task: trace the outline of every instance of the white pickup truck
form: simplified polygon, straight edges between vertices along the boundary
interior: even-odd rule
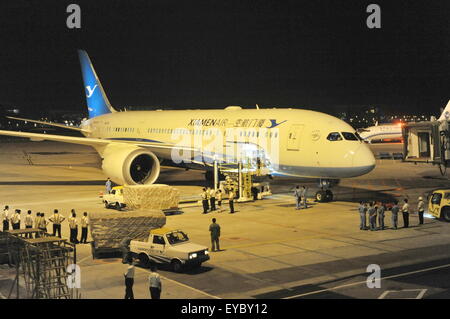
[[[145,241],[132,240],[130,243],[130,252],[134,258],[138,258],[140,262],[143,266],[148,266],[152,263],[169,263],[173,271],[177,272],[181,272],[185,266],[199,267],[204,262],[210,259],[207,247],[196,244],[190,242],[188,237],[184,232],[163,227],[151,230],[148,239]]]
[[[123,190],[123,186],[117,186],[112,188],[111,193],[102,195],[102,200],[105,206],[105,208],[110,208],[112,207],[118,210],[120,210],[126,206],[124,202]]]

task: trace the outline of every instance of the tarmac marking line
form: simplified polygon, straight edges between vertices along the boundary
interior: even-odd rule
[[[368,281],[359,281],[361,282],[352,283],[324,289],[319,290],[302,294],[300,294],[283,298],[284,299],[292,299],[309,295],[317,294],[320,293],[339,289],[358,285],[363,284],[364,284]],[[375,280],[378,281],[389,279],[406,276],[414,274],[433,270],[445,268],[450,267],[450,264],[446,264],[444,265],[427,268],[422,269],[414,271],[389,276],[380,278]]]
[[[6,295],[5,297],[0,291],[0,298],[3,299],[7,299]]]
[[[164,276],[160,275],[160,277],[170,282],[172,282],[181,286],[192,290],[198,293],[205,295],[214,299],[223,299],[219,297],[208,293],[206,292],[195,288],[182,283],[172,279],[170,279]],[[149,270],[139,269],[145,272],[150,273],[150,271]]]
[[[398,299],[422,299],[424,295],[428,289],[405,289],[401,290],[387,290],[381,294],[378,298],[379,299],[385,299],[385,298],[389,293],[394,292],[394,293],[401,292],[405,292],[420,291],[418,295],[414,298],[395,298]]]
[[[80,264],[88,259],[92,258],[92,257],[88,255],[88,256],[85,257],[78,261],[77,260],[77,264]]]

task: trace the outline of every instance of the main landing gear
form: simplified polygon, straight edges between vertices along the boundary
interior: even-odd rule
[[[333,186],[338,184],[340,180],[330,180],[320,179],[319,184],[320,190],[316,192],[315,197],[316,201],[319,202],[329,202],[333,200],[333,193],[330,188]]]
[[[317,202],[329,202],[333,200],[333,195],[332,191],[328,189],[326,190],[320,189],[322,190],[317,191],[315,197]]]

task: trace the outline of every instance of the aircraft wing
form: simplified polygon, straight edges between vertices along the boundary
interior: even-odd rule
[[[20,118],[7,116],[7,118],[15,120],[24,121],[41,124],[51,126],[58,127],[71,130],[74,130],[82,132],[89,132],[88,130],[80,128],[81,127],[68,126],[64,124],[56,123],[49,122],[36,120]]]
[[[58,135],[47,134],[33,133],[24,132],[10,131],[0,130],[0,135],[12,136],[19,137],[28,138],[33,141],[41,141],[46,140],[62,142],[85,145],[94,146],[106,145],[112,142],[110,141],[94,138],[75,137]]]
[[[127,141],[123,141],[119,142],[112,140],[95,138],[77,137],[58,135],[46,134],[34,133],[11,131],[0,130],[0,135],[12,136],[17,137],[28,138],[33,141],[41,141],[45,140],[61,142],[84,145],[93,146],[93,147],[111,144],[130,144],[151,149],[164,149],[169,150],[173,149],[186,150],[194,151],[194,148],[170,144],[156,143],[143,142]]]

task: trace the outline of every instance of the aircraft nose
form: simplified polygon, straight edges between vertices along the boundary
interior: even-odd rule
[[[373,170],[375,167],[375,162],[376,164],[375,158],[372,152],[368,146],[364,144],[362,144],[356,151],[353,156],[353,166],[355,169],[359,169],[360,176],[361,175],[366,174]]]

